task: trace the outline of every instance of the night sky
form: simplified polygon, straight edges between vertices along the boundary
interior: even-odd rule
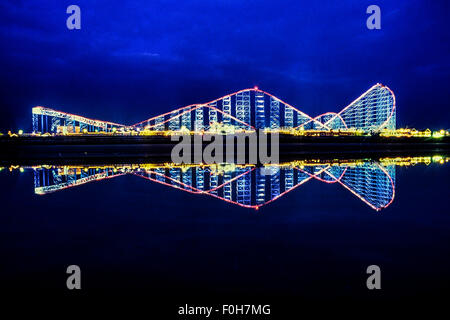
[[[24,129],[31,130],[31,107],[40,105],[86,116],[126,124],[131,124],[187,104],[205,102],[243,88],[257,86],[313,116],[328,111],[337,112],[378,81],[387,85],[396,93],[398,107],[397,116],[399,126],[436,129],[449,127],[450,33],[450,1],[335,1],[225,1],[221,0],[175,1],[140,0],[128,1],[96,0],[40,1],[1,0],[0,8],[0,131]],[[81,7],[81,30],[70,31],[66,27],[66,7],[75,3]],[[375,3],[381,7],[381,30],[367,30],[366,25],[366,7]]]

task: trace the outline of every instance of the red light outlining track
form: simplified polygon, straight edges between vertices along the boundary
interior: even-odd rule
[[[277,101],[273,115],[271,110],[269,128],[265,123],[266,112],[262,112],[262,118],[257,119],[260,129],[277,130],[281,128],[281,113],[284,107],[285,117],[287,110],[291,110],[288,127],[295,129],[311,124],[316,126],[315,130],[356,129],[365,131],[380,130],[390,125],[390,129],[395,129],[395,123],[390,123],[394,116],[396,109],[396,101],[395,96],[391,89],[378,82],[353,101],[339,112],[328,112],[312,117],[273,95],[256,87],[240,90],[205,103],[191,104],[150,118],[132,125],[124,125],[112,122],[96,120],[39,106],[33,109],[33,131],[42,133],[50,127],[46,121],[39,121],[38,117],[52,117],[51,133],[55,133],[55,126],[67,126],[66,122],[62,125],[61,120],[78,122],[82,126],[88,125],[94,127],[87,130],[92,130],[100,128],[109,133],[113,128],[138,129],[142,126],[146,129],[153,129],[157,127],[156,131],[164,131],[166,122],[174,121],[175,131],[180,129],[180,121],[184,122],[182,116],[198,109],[202,109],[197,119],[197,115],[186,117],[188,131],[204,132],[203,108],[216,111],[224,119],[233,120],[235,126],[245,129],[252,130],[257,130],[250,122],[251,108],[251,99],[250,92],[263,94],[257,98],[263,103],[257,104],[255,94],[253,107],[264,111],[267,106],[263,100],[270,97],[270,105],[272,109],[272,101]],[[231,115],[231,108],[238,108],[237,102],[231,103],[231,97],[237,96],[242,93],[248,94],[244,106],[240,103],[241,112],[239,117]],[[229,97],[227,105],[230,109],[226,112],[217,107],[217,103],[225,99]],[[332,116],[323,124],[320,119],[327,115]],[[198,120],[199,127],[193,129],[191,119],[194,118],[194,125]],[[369,113],[371,118],[362,118],[360,114]],[[297,116],[297,123],[294,128],[294,111]],[[337,118],[339,123],[332,125]],[[286,117],[284,121],[286,126]],[[217,121],[217,116],[214,121]]]

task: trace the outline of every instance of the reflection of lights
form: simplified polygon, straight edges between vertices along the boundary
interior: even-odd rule
[[[267,172],[261,175],[261,171],[255,171],[255,165],[217,164],[207,164],[195,165],[167,163],[125,164],[118,165],[68,166],[59,167],[47,166],[33,167],[35,174],[41,169],[48,169],[44,173],[48,176],[77,176],[70,182],[56,183],[62,179],[49,179],[35,187],[36,194],[45,194],[94,181],[113,178],[122,175],[131,174],[178,189],[197,194],[205,194],[241,206],[255,209],[274,201],[308,181],[314,179],[327,183],[335,183],[342,186],[377,211],[387,207],[393,200],[395,192],[395,166],[410,166],[422,163],[427,165],[431,163],[442,164],[448,162],[450,158],[440,155],[421,157],[402,157],[382,158],[373,160],[361,159],[332,159],[328,160],[312,159],[297,160],[276,165],[263,166],[269,170],[270,175],[280,172],[285,172],[278,176],[264,178],[265,184],[269,178],[271,184],[280,184],[281,193],[267,194],[262,202],[256,202],[256,196],[252,193],[249,202],[244,202],[242,196],[246,193],[257,192],[251,188],[246,191],[242,189],[235,189],[240,192],[240,199],[237,193],[225,197],[225,190],[241,186],[245,183],[256,183],[255,176],[261,181],[261,177],[268,175]],[[198,177],[203,176],[205,182],[200,189],[190,180],[182,177]],[[11,166],[10,169],[18,169],[22,171],[28,167]],[[289,175],[294,181],[290,180],[289,185],[287,179]],[[369,182],[377,180],[376,185]],[[213,185],[210,181],[217,181]],[[170,172],[166,169],[175,169]]]

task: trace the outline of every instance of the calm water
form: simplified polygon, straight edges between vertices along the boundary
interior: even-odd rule
[[[444,294],[450,287],[450,217],[448,208],[450,165],[443,160],[420,159],[415,163],[398,161],[322,163],[299,162],[263,171],[256,167],[183,168],[145,164],[119,166],[53,166],[13,169],[6,167],[0,172],[1,199],[0,230],[0,281],[4,290],[46,289],[50,292],[65,292],[66,270],[68,265],[75,264],[81,267],[83,292],[111,291],[135,293],[140,291],[183,297],[245,296],[273,298],[278,297],[359,297],[371,294],[366,287],[366,267],[375,263],[382,268],[382,290],[376,293],[380,297],[390,298]]]

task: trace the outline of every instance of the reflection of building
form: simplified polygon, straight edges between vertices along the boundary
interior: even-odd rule
[[[270,177],[270,181],[271,197],[272,198],[278,197],[280,194],[280,172],[279,168],[274,168]]]
[[[204,177],[204,172],[203,168],[199,167],[195,169],[196,179],[196,189],[200,190],[204,190],[204,182],[205,184]]]
[[[260,169],[256,171],[256,192],[255,197],[256,201],[256,205],[261,205],[265,203],[266,199],[266,176],[262,170],[264,170],[260,168]]]
[[[177,182],[180,182],[181,178],[181,169],[179,168],[171,168],[169,171],[170,178],[172,186],[173,185],[178,185]]]
[[[236,172],[238,176],[244,174],[244,175],[238,178],[236,184],[237,184],[236,189],[236,201],[241,204],[246,205],[251,205],[251,174],[245,174],[247,169],[243,168],[237,168]]]
[[[182,172],[182,182],[184,186],[184,188],[189,189],[189,186],[192,186],[192,174],[191,170],[187,170]]]
[[[385,165],[371,162],[341,163],[335,165],[314,161],[310,162],[295,162],[281,166],[274,165],[256,169],[253,165],[230,167],[221,172],[219,167],[198,166],[186,167],[171,165],[126,165],[114,167],[102,166],[97,167],[79,166],[45,167],[35,169],[35,193],[40,194],[45,194],[90,182],[125,174],[132,174],[149,180],[197,194],[206,194],[245,207],[256,209],[276,199],[313,179],[328,183],[342,185],[370,207],[377,210],[387,207],[393,201],[395,181],[395,165],[389,162]]]
[[[225,174],[224,172],[223,181],[224,184],[223,189],[223,198],[227,200],[232,200],[232,184],[231,180],[232,176],[231,172],[226,172]]]
[[[349,105],[337,113],[333,112],[328,112],[315,117],[311,117],[301,111],[270,94],[256,88],[243,90],[206,103],[186,106],[161,115],[156,116],[131,126],[91,119],[42,107],[33,107],[33,132],[47,132],[52,133],[111,132],[120,129],[140,131],[145,130],[149,131],[180,130],[180,125],[191,131],[202,132],[206,130],[214,123],[219,123],[239,129],[251,130],[260,129],[280,130],[280,128],[286,128],[298,130],[308,130],[313,129],[323,131],[340,130],[350,132],[357,130],[364,132],[379,132],[384,129],[392,130],[396,128],[396,110],[394,94],[389,88],[380,84],[376,84]]]
[[[290,189],[294,186],[294,170],[292,169],[286,169],[284,170],[285,182],[285,189],[286,191]]]

